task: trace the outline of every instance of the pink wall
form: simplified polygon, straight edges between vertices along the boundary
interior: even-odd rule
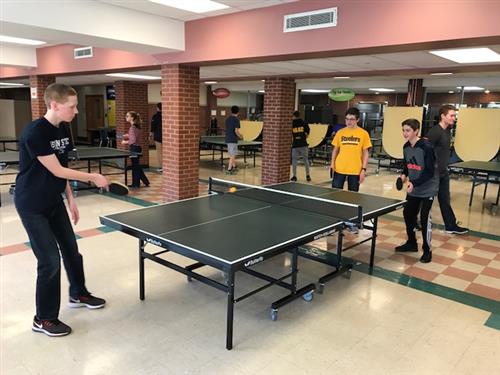
[[[349,55],[474,45],[500,44],[500,0],[462,0],[458,1],[444,0],[304,0],[294,3],[186,22],[186,51],[154,55],[147,55],[107,49],[95,49],[95,58],[89,59],[73,60],[73,45],[62,45],[37,49],[38,68],[33,71],[1,67],[0,74],[2,78],[25,76],[32,74],[65,74],[156,67],[166,63],[202,63],[207,64],[257,61]],[[326,8],[338,6],[338,27],[299,32],[283,33],[283,15]]]
[[[482,0],[462,0],[455,2],[447,0],[407,0],[403,1],[389,0],[313,0],[304,0],[299,2],[238,13],[186,22],[186,52],[158,55],[170,62],[213,61],[247,59],[255,61],[281,55],[311,57],[317,54],[330,56],[352,54],[355,50],[373,48],[381,52],[385,50],[390,51],[397,45],[397,50],[418,49],[439,41],[447,41],[450,46],[467,45],[466,41],[456,44],[453,40],[491,37],[488,42],[500,43],[500,23],[497,18],[500,13],[500,1]],[[338,8],[338,23],[336,27],[299,32],[283,33],[283,15],[326,8],[335,6]]]
[[[34,69],[10,68],[2,67],[0,71],[0,77],[4,78],[34,75],[40,75],[74,73],[82,73],[100,71],[108,71],[125,70],[129,68],[136,68],[147,69],[152,67],[157,68],[160,63],[156,58],[151,55],[141,54],[117,50],[97,48],[92,49],[94,54],[93,58],[78,59],[73,59],[73,49],[81,46],[65,44],[37,49],[37,57],[38,67]]]

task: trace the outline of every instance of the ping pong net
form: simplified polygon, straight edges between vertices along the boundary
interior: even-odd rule
[[[272,205],[278,205],[340,219],[350,225],[354,225],[359,228],[363,228],[363,211],[360,205],[313,196],[275,189],[269,187],[252,185],[231,181],[213,178],[209,177],[209,193],[214,194],[233,194],[240,197],[256,200],[268,203]]]

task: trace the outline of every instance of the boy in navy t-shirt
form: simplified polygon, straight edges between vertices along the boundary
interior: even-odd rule
[[[68,168],[68,153],[73,147],[70,131],[62,122],[70,122],[78,112],[77,107],[77,92],[72,88],[62,84],[52,84],[46,88],[44,96],[47,111],[45,115],[27,125],[20,138],[19,147],[19,172],[16,179],[16,186],[14,199],[16,208],[28,235],[32,249],[37,259],[36,312],[31,330],[53,336],[62,336],[71,333],[71,328],[58,319],[60,304],[60,263],[61,255],[70,284],[69,293],[69,307],[85,306],[92,309],[101,308],[106,302],[102,299],[91,295],[85,287],[85,282],[82,257],[78,250],[74,232],[61,193],[66,195],[69,210],[75,226],[79,219],[79,212],[68,180],[91,181],[98,187],[108,188],[108,180],[100,174],[79,171]]]
[[[231,106],[231,115],[226,119],[225,124],[225,141],[227,145],[229,157],[229,160],[227,172],[229,174],[235,173],[236,167],[236,158],[238,147],[238,140],[243,138],[239,130],[240,126],[240,121],[238,118],[239,110],[239,106]]]

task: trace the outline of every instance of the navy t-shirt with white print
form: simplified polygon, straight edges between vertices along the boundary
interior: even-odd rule
[[[15,198],[15,204],[18,211],[33,213],[42,213],[61,202],[63,193],[66,187],[67,180],[55,176],[41,164],[37,157],[55,154],[62,166],[68,167],[68,153],[73,147],[70,134],[66,124],[62,123],[57,127],[53,125],[43,117],[28,124],[21,135],[19,145],[19,172],[16,179]]]

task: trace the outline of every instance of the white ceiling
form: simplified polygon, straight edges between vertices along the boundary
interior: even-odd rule
[[[263,88],[262,78],[276,75],[297,77],[297,88],[309,88],[324,89],[336,87],[348,87],[357,89],[357,92],[363,92],[374,86],[394,89],[398,92],[406,92],[408,79],[413,78],[423,78],[425,87],[432,91],[442,91],[455,90],[457,86],[478,86],[494,91],[500,91],[500,63],[486,73],[463,73],[464,67],[471,69],[485,64],[459,64],[428,53],[428,50],[403,52],[324,58],[268,62],[262,63],[249,63],[209,66],[201,66],[200,71],[201,80],[219,80],[218,86],[224,86],[237,91],[256,91]],[[145,0],[92,0],[98,3],[104,3],[142,13],[149,13],[157,16],[184,21],[292,2],[297,0],[219,0],[231,8],[201,15],[164,6]],[[117,79],[100,74],[91,75],[67,76],[58,77],[58,81],[73,85],[111,84]],[[430,72],[446,72],[452,71],[457,73],[450,76],[430,76]],[[134,73],[160,76],[160,70]],[[500,45],[482,46],[500,53]],[[334,76],[352,76],[347,80],[333,80]],[[27,80],[9,80],[28,84]]]
[[[93,0],[100,2],[122,7],[142,12],[183,21],[187,21],[232,13],[259,8],[268,7],[297,1],[299,0],[217,0],[218,3],[224,4],[230,7],[225,9],[201,14],[194,13],[162,5],[145,0]],[[180,1],[197,1],[195,0],[177,0]]]

